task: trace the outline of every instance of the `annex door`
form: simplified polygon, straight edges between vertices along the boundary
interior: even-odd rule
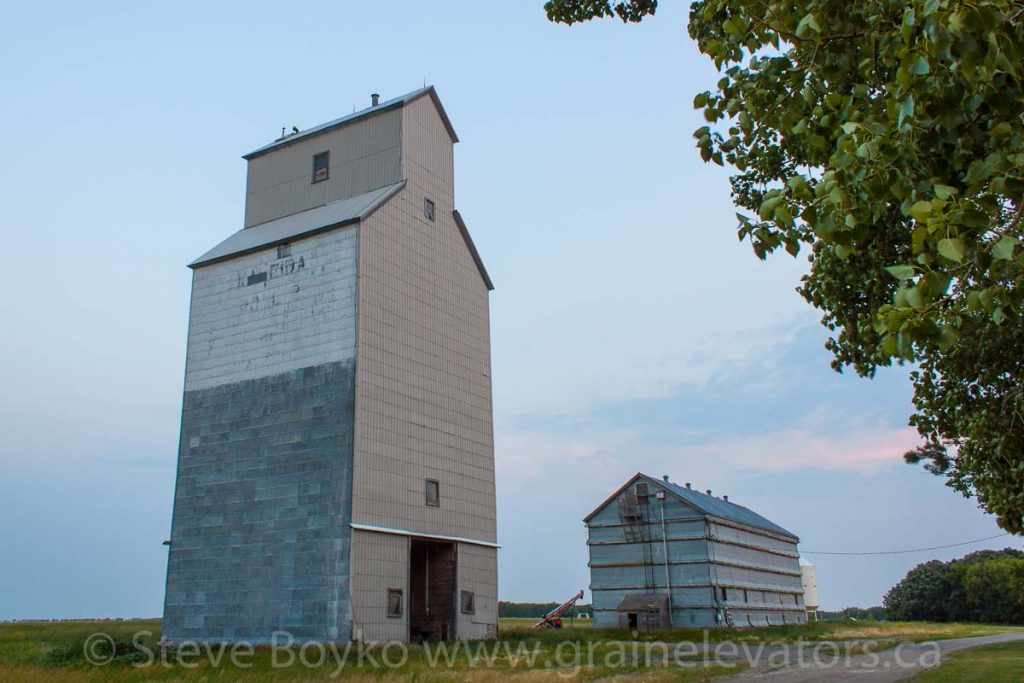
[[[457,560],[455,543],[412,538],[410,547],[409,638],[411,642],[431,642],[454,639],[456,635],[456,614]]]

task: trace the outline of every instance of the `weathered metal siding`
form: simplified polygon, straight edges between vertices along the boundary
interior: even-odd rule
[[[591,587],[594,603],[594,627],[618,627],[617,606],[625,595],[645,592],[666,594],[664,545],[662,541],[661,504],[654,496],[656,489],[651,486],[648,507],[648,538],[646,552],[643,543],[628,540],[615,500],[598,512],[588,523],[588,542],[590,547]],[[709,566],[707,562],[707,542],[704,518],[699,513],[672,496],[667,496],[664,504],[665,526],[668,549],[670,582],[672,594],[672,619],[675,626],[714,626],[714,607],[711,597]]]
[[[636,526],[632,532],[620,517],[618,499],[612,499],[587,521],[595,627],[615,627],[619,625],[618,603],[628,594],[654,593],[667,594],[666,584],[671,585],[672,624],[678,627],[712,627],[732,623],[737,626],[803,622],[803,611],[795,542],[781,536],[721,520],[714,520],[668,493],[664,503],[665,533],[663,537],[661,522],[661,502],[656,499],[657,486],[650,484],[646,518],[646,542],[636,540]],[[665,553],[667,544],[669,578],[666,582]]]
[[[401,176],[402,109],[392,109],[321,134],[315,134],[248,161],[245,226],[248,227],[398,182]],[[314,154],[330,151],[329,179],[312,183],[312,162]]]
[[[722,602],[736,626],[774,625],[804,623],[806,619],[797,547],[792,541],[751,528],[745,529],[735,524],[719,521],[709,523],[709,531],[713,540],[710,546],[714,579],[717,585],[726,589],[727,599]]]
[[[404,108],[407,151],[402,157],[408,185],[363,223],[360,232],[358,377],[357,382],[357,447],[353,513],[355,522],[422,533],[456,536],[491,542],[496,540],[489,331],[488,292],[452,216],[451,141],[430,99],[425,96]],[[425,482],[429,478],[440,482],[440,507],[425,505]],[[435,221],[424,217],[424,197],[435,203]]]
[[[275,247],[194,270],[188,338],[185,385],[186,391],[275,374],[324,362],[355,358],[356,338],[356,294],[358,230],[352,226],[293,242],[289,256],[279,258]]]
[[[470,591],[474,592],[475,610],[473,614],[462,614],[460,603],[457,610],[456,635],[462,639],[476,639],[497,636],[498,615],[497,610],[497,549],[459,542],[457,551],[458,581],[456,600],[461,602],[461,591]]]
[[[289,631],[297,640],[348,638],[350,517],[355,387],[354,369],[356,230],[344,228],[292,243],[290,255],[280,258],[274,248],[194,270],[181,432],[164,616],[164,637],[171,639],[268,641],[274,631]]]

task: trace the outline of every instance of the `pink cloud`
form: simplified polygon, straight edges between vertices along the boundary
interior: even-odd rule
[[[880,428],[876,429],[862,429],[838,435],[822,435],[799,429],[789,429],[763,435],[720,441],[701,448],[729,454],[726,458],[734,464],[769,471],[783,471],[810,468],[834,470],[867,470],[880,468],[901,460],[903,453],[917,445],[921,438],[910,428]]]

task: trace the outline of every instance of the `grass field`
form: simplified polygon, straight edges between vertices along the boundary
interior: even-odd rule
[[[320,645],[275,652],[268,647],[234,651],[216,646],[192,650],[158,650],[160,620],[51,622],[21,622],[0,624],[0,680],[6,682],[87,683],[107,681],[242,681],[246,682],[343,680],[350,681],[474,681],[478,683],[510,679],[527,683],[538,681],[635,681],[640,673],[643,681],[704,681],[723,674],[737,673],[737,667],[705,665],[696,654],[686,657],[685,666],[665,666],[664,657],[645,662],[644,649],[660,643],[704,642],[705,631],[683,630],[636,635],[625,631],[592,629],[586,621],[560,630],[530,631],[530,619],[502,620],[500,640],[446,645],[444,652],[437,645],[379,648],[363,651],[338,645],[332,650]],[[707,641],[743,643],[781,641],[875,639],[888,646],[904,640],[925,640],[997,633],[1007,629],[977,625],[869,622],[821,622],[810,625],[737,630],[709,630]],[[86,657],[86,649],[109,663],[95,667]],[[104,638],[89,640],[95,633],[105,634]]]
[[[954,654],[950,661],[937,668],[919,675],[913,679],[913,683],[1018,683],[1024,679],[1024,641],[1011,642],[973,648]]]

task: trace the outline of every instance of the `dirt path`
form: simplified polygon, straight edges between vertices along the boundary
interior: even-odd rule
[[[819,648],[815,654],[816,644],[811,643],[804,646],[774,647],[753,664],[752,668],[736,676],[719,680],[726,681],[762,681],[774,683],[836,683],[850,681],[866,683],[886,683],[908,679],[924,670],[937,665],[953,652],[977,646],[1024,639],[1024,633],[1009,633],[987,636],[942,640],[914,644],[907,643],[888,650],[840,657],[826,648]]]

